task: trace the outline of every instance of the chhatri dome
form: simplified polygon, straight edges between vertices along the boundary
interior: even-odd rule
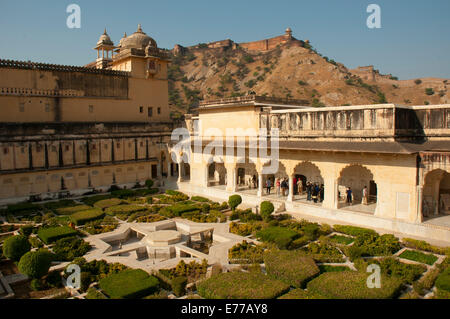
[[[112,41],[107,33],[106,28],[105,28],[104,32],[100,37],[97,43],[97,46],[104,45],[108,46],[112,46],[114,45]]]
[[[148,46],[153,47],[157,47],[156,41],[152,38],[142,31],[141,25],[139,23],[137,31],[125,38],[123,38],[120,42],[120,48],[122,49],[133,48],[140,49],[144,49]]]

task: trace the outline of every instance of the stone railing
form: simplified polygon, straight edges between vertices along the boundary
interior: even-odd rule
[[[270,97],[253,95],[247,95],[247,96],[227,98],[220,99],[214,100],[207,100],[199,102],[199,107],[207,107],[210,105],[221,105],[228,104],[245,103],[249,103],[255,104],[259,103],[264,104],[278,104],[294,106],[304,106],[309,105],[309,102],[306,100],[283,98]]]
[[[92,68],[75,66],[61,65],[41,63],[20,61],[12,60],[6,60],[0,59],[0,68],[6,68],[29,69],[33,69],[49,71],[77,72],[89,73],[98,74],[118,76],[129,77],[129,72],[113,70]]]
[[[0,95],[4,95],[27,96],[47,96],[56,97],[60,96],[71,97],[79,97],[84,96],[84,93],[76,90],[59,90],[43,89],[21,88],[0,88]]]

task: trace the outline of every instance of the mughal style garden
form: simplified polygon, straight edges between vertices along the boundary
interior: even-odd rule
[[[0,298],[74,298],[79,299],[154,298],[233,298],[332,299],[375,298],[450,298],[450,247],[437,247],[422,241],[406,238],[400,239],[391,234],[380,234],[371,229],[346,225],[330,225],[295,219],[290,215],[276,211],[271,201],[262,201],[257,210],[248,207],[239,194],[231,195],[227,202],[220,203],[201,196],[190,195],[174,190],[154,187],[152,180],[131,189],[120,189],[113,185],[108,192],[67,199],[9,205],[1,211],[1,223]],[[368,288],[368,265],[378,264],[381,271],[381,288]],[[79,287],[72,288],[69,284],[72,264],[78,265],[81,271]]]

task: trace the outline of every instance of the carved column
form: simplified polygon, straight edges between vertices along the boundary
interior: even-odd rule
[[[288,202],[292,202],[294,197],[293,184],[294,175],[292,174],[290,174],[289,177],[289,187],[288,191],[289,193],[287,199]]]
[[[258,188],[257,195],[258,197],[262,197],[263,191],[263,176],[262,172],[258,172]]]

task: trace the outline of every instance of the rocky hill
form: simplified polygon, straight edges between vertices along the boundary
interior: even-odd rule
[[[181,114],[193,107],[198,101],[245,95],[251,92],[261,95],[307,100],[309,105],[318,107],[327,106],[373,104],[389,102],[404,105],[447,104],[450,98],[448,90],[450,80],[445,79],[429,78],[406,80],[399,80],[391,75],[382,75],[371,66],[348,70],[344,65],[324,57],[313,48],[308,41],[301,41],[292,37],[288,29],[285,35],[270,39],[248,43],[238,44],[228,40],[188,47],[176,45],[172,53],[173,61],[169,69],[169,93],[172,112]]]

